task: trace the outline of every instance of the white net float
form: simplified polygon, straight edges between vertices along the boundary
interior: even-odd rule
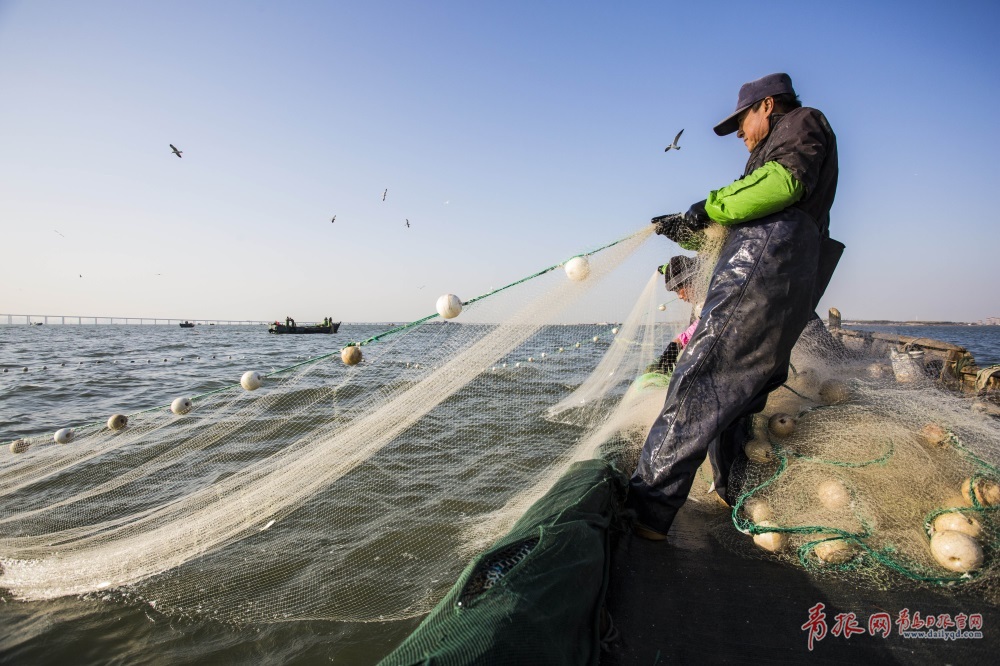
[[[191,411],[193,407],[193,403],[191,399],[187,397],[177,397],[171,404],[170,408],[173,413],[177,415],[184,415]]]
[[[584,280],[590,275],[590,264],[586,257],[579,256],[573,258],[566,262],[564,269],[567,275],[571,280],[579,282]]]
[[[843,483],[837,479],[827,479],[819,484],[817,488],[817,495],[820,502],[825,508],[835,511],[845,509],[850,503],[850,493]]]
[[[436,304],[436,308],[439,315],[445,319],[450,319],[456,317],[461,313],[463,306],[460,298],[453,294],[448,293],[439,297]]]
[[[931,553],[936,561],[943,567],[952,571],[963,573],[975,570],[982,566],[984,559],[984,555],[981,547],[977,541],[967,534],[955,531],[936,532],[931,538],[930,543]]]
[[[263,375],[257,371],[246,371],[241,378],[240,383],[243,388],[248,391],[252,391],[261,387],[263,383]]]
[[[343,363],[349,366],[354,366],[361,362],[363,355],[359,346],[355,345],[351,345],[343,349],[341,353],[341,358]],[[418,364],[413,367],[418,368]]]
[[[932,533],[948,531],[954,531],[963,533],[975,539],[980,536],[982,529],[981,523],[974,517],[955,511],[941,514],[935,518],[932,524]]]
[[[787,544],[788,538],[786,534],[782,532],[762,532],[753,536],[753,541],[759,547],[767,551],[774,553],[782,551]],[[757,523],[762,527],[770,527],[775,526],[772,521],[764,520]]]

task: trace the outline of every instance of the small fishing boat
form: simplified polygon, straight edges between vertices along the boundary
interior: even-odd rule
[[[293,322],[290,324],[282,324],[277,321],[269,325],[268,332],[275,334],[330,334],[337,333],[341,322],[325,324],[315,324],[297,325]]]
[[[192,322],[188,321],[183,321],[178,325],[182,328],[192,328],[196,325]]]

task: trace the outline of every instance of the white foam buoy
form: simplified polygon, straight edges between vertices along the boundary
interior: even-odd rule
[[[844,484],[838,479],[827,479],[818,485],[817,490],[817,495],[821,504],[829,510],[840,510],[846,508],[850,503],[850,493]]]
[[[580,344],[579,342],[575,344],[575,348],[580,348],[581,346],[581,342]]]
[[[850,388],[844,382],[833,379],[828,379],[822,383],[819,389],[819,394],[820,398],[825,404],[830,405],[843,403],[849,400],[851,396]]]
[[[463,305],[460,298],[453,294],[448,293],[439,297],[436,304],[437,311],[442,318],[449,319],[456,317],[461,313]]]
[[[592,340],[593,340],[594,344],[595,343],[599,341],[599,336],[594,336]]]
[[[768,502],[762,498],[752,497],[746,500],[743,505],[743,510],[754,523],[760,523],[763,521],[773,520],[774,516],[773,512]]]
[[[19,439],[11,442],[9,449],[10,448],[11,453],[16,454],[22,453],[27,451],[29,447],[28,442],[22,439]]]
[[[564,349],[563,347],[559,347],[557,351],[561,353],[565,350]]]
[[[128,421],[128,416],[121,414],[114,414],[108,419],[107,426],[111,431],[119,431],[124,429],[127,425]]]
[[[240,383],[243,388],[248,391],[252,391],[261,387],[263,383],[263,377],[261,373],[257,371],[246,371],[241,378]]]
[[[72,428],[64,428],[56,431],[54,434],[54,441],[59,444],[66,444],[72,441],[76,435]]]
[[[787,542],[787,534],[780,532],[763,532],[753,536],[754,543],[761,548],[770,552],[775,553],[783,550]],[[770,521],[764,520],[757,524],[761,527],[769,527],[776,526]]]
[[[534,361],[533,357],[528,357],[528,362],[534,362]]]
[[[585,280],[589,275],[590,271],[589,260],[585,257],[579,256],[571,259],[565,263],[564,269],[567,275],[571,280],[579,282]]]
[[[947,430],[937,423],[930,422],[924,425],[921,429],[918,436],[924,444],[934,448],[943,447],[947,446],[950,442],[950,435]]]
[[[170,408],[173,413],[177,415],[183,415],[191,411],[193,407],[193,403],[191,399],[187,397],[179,397],[172,402]]]
[[[931,528],[932,534],[937,532],[954,531],[962,533],[974,538],[978,537],[981,532],[981,525],[978,520],[973,517],[968,516],[960,512],[954,511],[941,514],[934,519]]]
[[[755,439],[748,442],[744,445],[744,452],[750,460],[756,463],[765,464],[773,462],[776,458],[773,448],[768,442],[759,439]]]
[[[794,433],[796,425],[796,419],[788,414],[780,413],[776,413],[769,418],[768,425],[769,431],[776,436],[782,438],[787,437]]]
[[[981,478],[977,480],[974,489],[971,478],[966,478],[961,488],[962,495],[966,501],[966,506],[974,506],[973,495],[980,506],[988,507],[1000,505],[1000,485],[988,479]]]
[[[957,531],[936,532],[931,538],[930,543],[931,553],[937,562],[943,567],[952,571],[963,573],[977,569],[983,564],[983,553],[982,549],[975,539],[968,535]]]
[[[546,357],[546,353],[542,352],[544,353],[541,353],[541,358],[545,358]]]
[[[820,561],[826,564],[843,564],[852,559],[855,555],[855,549],[852,544],[842,539],[832,539],[816,544],[813,548],[813,552]]]
[[[359,346],[355,345],[345,347],[342,351],[341,356],[343,363],[349,366],[354,366],[361,362],[363,355]],[[418,368],[419,364],[415,364],[413,368]]]
[[[613,335],[617,335],[619,331],[620,330],[616,327],[612,328],[612,333]]]
[[[664,304],[660,304],[657,308],[661,311],[665,311],[666,309],[666,305]]]

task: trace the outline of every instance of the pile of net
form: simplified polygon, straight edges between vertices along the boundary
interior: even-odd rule
[[[756,545],[813,571],[867,579],[866,584],[882,587],[901,582],[937,585],[967,585],[979,588],[992,600],[1000,598],[996,557],[1000,539],[1000,470],[997,465],[1000,437],[997,420],[970,409],[974,399],[942,386],[939,370],[904,376],[887,364],[895,348],[861,352],[845,347],[822,355],[797,346],[788,382],[771,396],[764,413],[754,418],[752,439],[744,448],[752,463],[743,491],[731,513],[736,529],[753,536]]]
[[[628,473],[662,404],[669,376],[648,372],[668,343],[691,323],[692,308],[664,290],[663,277],[656,273],[624,294],[613,277],[641,260],[648,268],[665,262],[672,249],[646,229],[470,300],[442,297],[438,313],[285,369],[264,373],[248,368],[240,383],[199,396],[180,395],[167,406],[120,414],[10,442],[0,460],[0,586],[16,599],[38,600],[70,595],[92,595],[150,604],[161,612],[239,622],[265,622],[307,618],[378,622],[426,614],[444,595],[470,559],[496,540],[577,461],[603,456]],[[996,422],[969,409],[968,400],[931,381],[897,384],[890,371],[873,378],[872,363],[884,369],[885,352],[803,344],[786,388],[776,391],[747,451],[754,462],[738,505],[724,510],[731,532],[751,535],[797,565],[886,581],[899,575],[929,584],[978,584],[997,592],[995,489],[1000,432]],[[980,562],[962,572],[943,564],[931,553],[931,534],[965,534],[980,550]],[[767,426],[769,417],[783,412],[796,422],[780,436]],[[713,263],[707,249],[695,280],[703,294]],[[691,499],[710,507],[715,501],[698,482]]]

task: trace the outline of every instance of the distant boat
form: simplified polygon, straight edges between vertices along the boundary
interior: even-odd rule
[[[195,324],[189,321],[184,321],[178,325],[182,328],[192,328],[196,325]]]
[[[43,325],[43,322],[30,322],[30,325],[39,326]]]
[[[287,326],[287,325],[275,322],[268,326],[268,333],[281,334],[314,334],[323,333],[330,334],[337,333],[341,322],[337,322],[328,325],[316,324]]]

